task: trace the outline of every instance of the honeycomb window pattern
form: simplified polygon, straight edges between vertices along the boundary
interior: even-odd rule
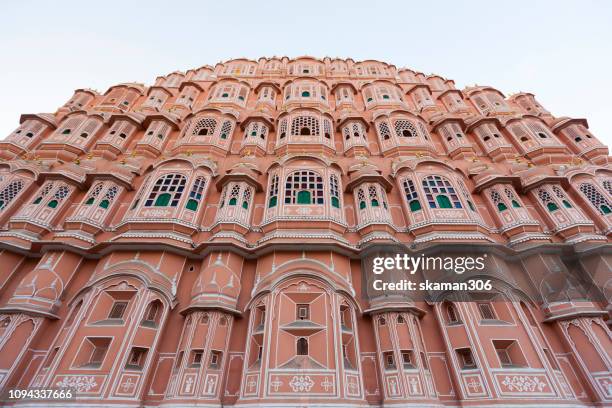
[[[391,136],[390,130],[388,125],[387,122],[380,122],[378,125],[378,129],[380,137],[384,140],[389,140]]]
[[[23,188],[25,184],[22,180],[14,180],[7,185],[0,193],[0,211],[7,207],[20,192]]]
[[[582,183],[579,185],[579,189],[581,192],[587,199],[594,208],[602,215],[609,215],[612,211],[612,205],[609,200],[605,198],[593,184],[589,183]]]
[[[318,136],[320,131],[320,126],[319,121],[316,117],[308,116],[300,116],[293,118],[291,125],[291,135],[305,135]]]
[[[397,136],[400,137],[417,137],[418,133],[416,128],[413,123],[407,120],[401,119],[397,119],[394,124],[394,128]]]
[[[199,120],[194,124],[191,134],[195,136],[210,136],[214,134],[217,125],[217,121],[212,118],[204,118]]]
[[[95,185],[91,191],[85,202],[86,205],[90,205],[94,203],[95,199],[98,197],[102,190],[104,186],[104,183],[100,182]]]

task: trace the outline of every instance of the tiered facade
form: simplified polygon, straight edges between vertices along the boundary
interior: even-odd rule
[[[610,256],[605,252],[612,229],[612,171],[607,150],[588,129],[587,120],[553,116],[528,92],[507,97],[488,85],[456,90],[453,81],[378,62],[303,57],[231,61],[156,78],[155,84],[121,83],[103,93],[81,88],[56,113],[22,114],[19,127],[0,144],[0,389],[72,386],[79,392],[77,406],[419,406],[608,406],[612,403],[611,344],[607,322],[610,302],[541,299],[518,289],[526,280],[544,292],[548,274],[578,269],[610,297]],[[490,247],[503,288],[481,302],[423,302],[363,296],[360,253],[371,244],[396,242],[414,245],[439,243]],[[505,260],[504,253],[520,257],[520,261]]]

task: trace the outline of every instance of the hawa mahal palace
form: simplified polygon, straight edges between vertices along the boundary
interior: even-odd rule
[[[612,406],[612,343],[608,323],[612,294],[610,235],[612,231],[612,170],[607,148],[589,131],[586,119],[554,116],[528,92],[506,96],[488,85],[456,89],[453,81],[372,60],[297,58],[237,59],[158,77],[153,85],[120,83],[103,92],[79,88],[56,112],[22,114],[17,129],[0,143],[0,390],[71,387],[77,392],[76,401],[12,401],[16,406],[143,407],[577,407]],[[495,265],[496,289],[482,294],[478,300],[459,301],[443,294],[428,302],[404,296],[366,296],[360,254],[371,245],[400,243],[408,246],[484,247]],[[571,272],[592,283],[601,294],[599,300],[547,299],[550,275]]]

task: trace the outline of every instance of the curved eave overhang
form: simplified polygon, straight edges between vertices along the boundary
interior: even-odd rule
[[[367,173],[369,174],[361,174],[357,175],[353,178],[347,184],[345,188],[345,192],[349,193],[353,191],[357,186],[365,182],[371,182],[380,184],[385,190],[387,192],[391,191],[393,185],[381,174]]]
[[[229,182],[234,181],[241,182],[243,181],[255,188],[257,192],[263,191],[263,187],[261,183],[253,176],[246,173],[230,173],[224,175],[217,181],[216,186],[217,190],[221,191],[225,185]]]
[[[359,92],[357,88],[355,87],[353,83],[344,81],[339,81],[332,86],[330,92],[335,95],[335,91],[341,86],[347,86],[353,90],[353,95],[357,94]]]
[[[385,79],[373,79],[375,80],[367,81],[359,85],[359,89],[361,92],[364,88],[378,84],[382,84],[393,87],[399,91],[403,93],[405,92],[403,88],[396,83],[392,82],[391,80]],[[427,87],[429,87],[427,85],[423,84],[417,84],[419,85],[423,85]]]
[[[531,93],[527,92],[520,92],[509,96],[508,99],[509,101],[513,101],[521,97],[527,97],[532,96],[530,97],[535,97],[535,95]]]
[[[445,115],[444,117],[434,120],[431,124],[432,130],[435,131],[440,126],[445,124],[446,123],[456,123],[460,125],[461,130],[465,132],[467,126],[463,118],[463,117],[455,115]]]
[[[191,81],[185,81],[180,84],[179,88],[179,92],[183,90],[185,87],[190,86],[194,87],[200,91],[200,92],[204,92],[205,90],[201,85],[196,82],[194,82],[190,80]]]
[[[275,82],[267,81],[263,81],[259,83],[258,83],[256,87],[254,88],[254,92],[258,94],[261,89],[262,88],[268,86],[273,88],[278,94],[282,94],[282,89],[281,89],[279,84]]]
[[[499,174],[491,174],[489,175],[483,175],[479,177],[474,177],[478,179],[475,185],[474,192],[479,193],[484,189],[493,185],[498,184],[512,184],[516,188],[520,189],[522,187],[521,180],[520,176],[515,176]]]
[[[61,180],[77,186],[81,189],[85,187],[87,175],[85,170],[79,173],[72,171],[68,168],[64,167],[65,168],[57,169],[61,171],[40,171],[39,176],[40,181],[53,180]]]
[[[420,317],[424,316],[426,313],[423,309],[411,304],[409,300],[405,300],[403,301],[399,300],[395,302],[385,302],[381,304],[377,305],[373,305],[363,311],[364,314],[373,315],[386,312],[408,312],[416,315]]]
[[[139,128],[142,128],[143,123],[146,117],[140,113],[114,113],[110,115],[108,121],[108,125],[111,126],[118,120],[126,120],[130,122]]]
[[[185,122],[189,119],[193,118],[206,113],[210,113],[219,115],[224,116],[228,116],[232,118],[237,121],[239,120],[239,114],[232,110],[227,110],[211,107],[204,107],[198,110],[191,113],[184,118]]]
[[[470,132],[476,128],[477,127],[485,123],[490,123],[494,124],[499,130],[502,126],[502,125],[501,121],[497,118],[493,117],[479,117],[474,121],[467,121],[465,130],[466,132]]]
[[[564,176],[543,175],[541,176],[536,176],[528,177],[530,176],[521,177],[521,181],[522,191],[526,192],[544,184],[553,183],[559,183],[565,188],[569,188],[569,182],[568,178]]]
[[[335,129],[340,132],[343,125],[350,121],[358,121],[362,123],[365,127],[366,131],[368,131],[370,127],[370,125],[368,121],[361,116],[359,115],[355,112],[355,113],[347,115],[347,116],[338,119],[338,122]]]
[[[197,311],[209,311],[213,310],[225,312],[239,317],[243,314],[241,311],[237,309],[221,303],[215,302],[200,302],[195,304],[192,304],[180,310],[179,313],[184,316]]]
[[[577,124],[582,125],[588,129],[588,123],[587,119],[581,118],[563,118],[557,122],[553,125],[552,124],[551,129],[554,133],[561,130],[568,126],[572,125],[573,124]]]
[[[254,112],[247,114],[243,120],[241,120],[240,126],[241,130],[245,130],[249,123],[256,121],[261,121],[265,123],[268,127],[270,131],[274,131],[275,128],[274,123],[274,119],[268,116],[264,115],[260,112]]]
[[[429,163],[441,166],[449,170],[453,173],[461,169],[454,168],[447,163],[433,157],[427,156],[423,156],[421,157],[409,157],[397,162],[392,164],[392,171],[390,175],[392,178],[396,178],[400,174],[403,169],[410,171],[415,171],[419,166],[424,164]]]
[[[163,86],[155,85],[154,85],[148,88],[147,96],[148,95],[149,95],[155,90],[160,90],[167,94],[170,97],[172,97],[172,92]]]
[[[0,313],[15,314],[24,314],[29,316],[38,317],[49,318],[55,320],[59,320],[59,316],[50,312],[41,310],[34,309],[17,305],[12,305],[8,304],[0,308]]]
[[[471,96],[477,93],[483,92],[486,91],[492,91],[496,93],[505,99],[505,95],[500,91],[490,86],[478,86],[476,87],[467,87],[463,89],[464,94],[468,96],[468,98],[471,98]]]
[[[122,83],[120,84],[114,85],[108,88],[108,90],[103,94],[104,96],[108,95],[111,90],[116,88],[120,88],[123,87],[128,89],[132,89],[136,91],[141,95],[145,95],[146,88],[143,84],[135,83]]]
[[[74,91],[74,93],[80,92],[87,93],[94,97],[94,98],[100,95],[98,92],[92,89],[86,88],[79,88]]]
[[[420,88],[423,88],[427,90],[431,93],[432,93],[432,89],[431,88],[428,84],[422,83],[415,83],[417,84],[410,85],[405,89],[404,90],[404,94],[407,95],[411,94],[414,91]]]
[[[281,166],[288,162],[293,160],[300,159],[312,160],[317,161],[328,167],[335,167],[340,171],[343,176],[345,172],[343,169],[336,161],[329,158],[325,156],[319,155],[309,155],[300,153],[298,154],[291,154],[284,156],[270,164],[264,172],[268,173],[274,168]]]
[[[160,120],[165,122],[171,126],[172,126],[174,130],[178,130],[180,125],[181,119],[177,115],[167,112],[158,112],[153,114],[147,114],[142,123],[143,127],[149,127],[150,123],[156,120]]]
[[[52,114],[39,113],[37,114],[21,114],[19,122],[21,124],[27,120],[36,120],[47,124],[51,128],[56,130],[58,122]]]
[[[189,163],[192,167],[194,169],[201,167],[208,169],[210,172],[212,177],[216,177],[218,175],[217,170],[217,166],[215,162],[211,161],[208,157],[204,156],[192,155],[186,155],[182,156],[159,159],[155,162],[151,164],[151,168],[157,168],[161,166],[166,163],[174,161],[183,161]]]
[[[443,91],[436,96],[436,99],[440,99],[445,96],[452,93],[457,94],[461,96],[461,99],[463,99],[463,95],[461,91],[457,89],[448,89]]]
[[[289,109],[285,108],[280,112],[277,118],[277,121],[286,116],[291,114],[295,112],[304,111],[308,111],[317,113],[321,115],[325,115],[326,116],[333,121],[333,117],[331,113],[329,108],[324,108],[324,109],[314,106],[301,106],[297,103],[298,106],[293,106]]]
[[[131,176],[123,175],[119,173],[109,171],[103,172],[87,173],[86,176],[85,182],[87,185],[91,185],[97,181],[102,180],[111,180],[121,185],[129,191],[133,190],[132,182],[134,177],[133,175]]]

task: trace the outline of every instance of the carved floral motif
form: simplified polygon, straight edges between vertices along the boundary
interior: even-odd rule
[[[516,375],[514,376],[506,376],[502,382],[510,391],[527,392],[532,392],[536,391],[540,392],[544,390],[547,386],[547,384],[536,377],[533,377]]]

